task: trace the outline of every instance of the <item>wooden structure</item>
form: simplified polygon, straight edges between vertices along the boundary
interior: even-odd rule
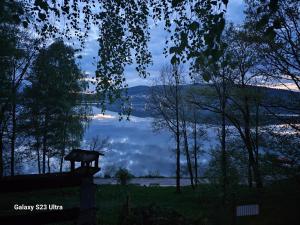
[[[80,175],[84,177],[81,182],[80,197],[80,214],[78,220],[78,224],[83,224],[81,225],[87,224],[91,225],[96,224],[96,207],[95,198],[96,188],[93,182],[93,175],[100,170],[99,165],[99,155],[105,155],[96,151],[91,151],[79,149],[73,149],[65,158],[65,160],[70,161],[71,165],[71,173],[76,175]],[[75,162],[80,162],[81,164],[79,168],[75,168]]]
[[[24,220],[28,224],[36,225],[39,224],[45,224],[69,221],[76,221],[76,224],[81,225],[87,224],[92,225],[96,225],[96,206],[95,202],[96,186],[93,182],[93,175],[100,170],[98,162],[99,156],[104,154],[97,152],[78,149],[73,149],[64,159],[71,161],[71,171],[63,173],[40,174],[26,175],[21,175],[17,176],[0,178],[0,193],[19,192],[25,192],[44,189],[50,189],[80,186],[80,207],[69,208],[58,211],[36,211],[21,215],[0,215],[0,222],[2,225],[2,222],[7,225],[24,224]],[[75,169],[75,162],[81,162],[81,166]],[[94,161],[94,167],[92,164]]]
[[[96,151],[91,151],[79,149],[73,149],[65,158],[65,160],[70,161],[71,165],[71,172],[80,174],[85,175],[93,174],[92,175],[96,173],[100,170],[99,165],[99,156],[101,155],[105,155],[101,153]],[[80,167],[75,169],[75,162],[80,162],[81,166]],[[93,163],[94,161],[94,165],[92,165]]]

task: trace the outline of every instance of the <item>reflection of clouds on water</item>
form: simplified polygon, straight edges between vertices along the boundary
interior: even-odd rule
[[[114,119],[115,117],[111,115],[97,114],[96,114],[91,118],[95,120],[96,119],[100,120],[109,119]]]
[[[159,170],[162,175],[172,175],[175,168],[174,159],[169,148],[172,146],[172,138],[168,132],[154,133],[152,131],[150,118],[145,118],[131,117],[129,121],[119,121],[117,113],[109,112],[99,120],[100,119],[93,119],[90,123],[85,135],[84,145],[90,142],[93,137],[99,136],[103,138],[109,137],[109,149],[101,160],[101,164],[103,168],[112,166],[119,167],[126,167],[135,173],[135,175],[144,175],[149,173],[149,171],[154,171]]]
[[[119,121],[118,114],[113,112],[107,112],[107,114],[103,116],[100,110],[94,107],[95,116],[101,114],[102,116],[97,116],[92,119],[87,127],[84,138],[82,142],[81,147],[85,149],[90,149],[92,144],[92,139],[98,136],[103,139],[109,137],[108,143],[109,147],[104,147],[105,156],[100,158],[100,165],[102,169],[102,174],[107,169],[111,168],[126,167],[137,176],[144,175],[158,171],[165,176],[171,176],[175,175],[175,153],[174,155],[175,143],[173,138],[168,131],[162,131],[158,133],[154,133],[151,126],[152,118],[147,118],[131,117],[129,121]],[[206,150],[215,145],[217,129],[213,128],[207,128],[208,136],[206,140],[203,144],[203,148]],[[29,165],[29,163],[24,164],[22,170],[25,173],[37,173],[37,168],[36,163],[32,161]],[[53,158],[50,162],[53,172],[59,170],[59,161]],[[206,163],[207,159],[201,155],[199,161],[202,165]],[[70,166],[69,162],[64,162],[64,170],[69,171]],[[181,159],[182,164],[185,165],[185,156],[182,154]],[[76,166],[80,166],[78,162]]]
[[[159,171],[161,175],[169,176],[175,174],[175,156],[171,150],[175,148],[175,144],[170,133],[166,131],[162,131],[158,133],[154,133],[151,126],[152,118],[147,118],[131,117],[129,121],[118,121],[118,114],[113,112],[107,112],[106,116],[99,119],[93,119],[90,123],[85,135],[85,140],[83,144],[89,143],[93,137],[99,136],[103,138],[108,137],[110,146],[106,152],[104,157],[101,158],[100,163],[103,169],[112,167],[126,167],[136,175],[145,175],[154,171]],[[214,145],[216,141],[216,129],[208,129],[208,137],[204,147],[207,149]],[[201,163],[206,163],[207,159],[200,159]],[[185,158],[182,154],[182,163],[185,163]]]

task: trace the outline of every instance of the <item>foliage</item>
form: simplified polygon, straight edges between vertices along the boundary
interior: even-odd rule
[[[112,102],[121,98],[123,102],[128,100],[125,90],[125,97],[121,95],[127,87],[124,71],[125,66],[130,65],[135,61],[138,74],[142,77],[148,76],[147,68],[151,62],[151,54],[148,49],[148,43],[150,39],[149,24],[153,22],[163,21],[166,29],[170,34],[170,40],[166,42],[165,54],[171,54],[171,64],[176,64],[191,59],[195,61],[194,65],[201,61],[200,52],[204,51],[205,56],[215,59],[219,58],[219,41],[225,22],[224,15],[229,0],[190,1],[186,0],[175,1],[171,0],[141,0],[137,1],[77,0],[59,2],[42,0],[30,0],[22,1],[22,8],[16,8],[16,4],[11,4],[9,0],[5,0],[0,3],[1,12],[11,12],[2,16],[8,20],[13,20],[25,28],[34,30],[44,41],[50,38],[65,37],[70,41],[75,36],[80,43],[82,49],[92,27],[97,27],[99,31],[99,49],[96,75],[97,81],[97,90],[101,93],[100,100],[104,111],[106,100]],[[123,103],[122,113],[130,113],[130,108]]]
[[[248,0],[247,5],[245,27],[247,28],[249,35],[249,39],[256,45],[255,47],[261,58],[260,75],[266,79],[270,83],[284,85],[286,89],[300,89],[300,64],[299,57],[300,51],[299,47],[300,35],[299,31],[300,27],[300,2],[296,0],[277,1],[277,0],[264,1],[252,0]],[[299,99],[295,98],[294,104],[287,107],[280,102],[275,104],[273,103],[266,104],[266,107],[270,113],[275,114],[278,109],[284,110],[287,112],[292,112],[299,115]],[[300,130],[299,125],[277,116],[282,121],[289,124],[290,126],[299,131]]]
[[[67,46],[61,41],[56,41],[46,49],[42,49],[35,60],[32,72],[28,79],[29,83],[25,89],[25,121],[24,128],[30,131],[30,135],[34,138],[33,142],[37,150],[42,146],[43,150],[43,165],[46,152],[49,159],[56,154],[62,160],[66,150],[78,146],[83,135],[84,129],[83,121],[87,121],[86,115],[89,108],[84,105],[78,105],[81,101],[79,93],[85,90],[85,84],[82,80],[83,76],[75,61],[74,51],[71,47]]]
[[[5,2],[0,2],[0,8],[4,7],[4,9],[0,14],[0,71],[1,69],[0,84],[1,88],[0,93],[0,177],[3,173],[3,166],[5,159],[6,151],[10,150],[10,174],[14,175],[14,170],[16,162],[20,160],[15,159],[15,150],[17,147],[17,141],[21,140],[20,135],[17,135],[18,129],[18,122],[21,109],[20,108],[20,101],[22,101],[21,95],[23,82],[27,77],[29,68],[36,53],[35,49],[36,43],[25,31],[21,29],[13,18],[9,19],[11,15],[22,9],[22,3],[10,2],[11,11],[5,8]],[[21,156],[17,156],[16,157],[21,158]]]
[[[114,176],[117,180],[119,184],[123,185],[127,185],[132,178],[134,177],[127,169],[123,168],[119,168],[116,172]]]
[[[228,191],[233,192],[235,187],[242,181],[243,174],[240,174],[243,172],[243,168],[239,167],[240,163],[237,162],[240,161],[236,158],[237,152],[231,151],[227,151],[227,155],[226,153],[227,159],[227,173]],[[208,166],[204,174],[212,184],[221,185],[223,182],[223,178],[221,164],[222,157],[221,152],[221,151],[216,149],[210,151],[211,158],[208,164]]]

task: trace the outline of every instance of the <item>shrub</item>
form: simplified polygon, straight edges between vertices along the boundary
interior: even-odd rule
[[[134,177],[127,169],[123,168],[119,168],[115,175],[115,177],[117,180],[119,184],[123,185],[127,185],[130,180]]]

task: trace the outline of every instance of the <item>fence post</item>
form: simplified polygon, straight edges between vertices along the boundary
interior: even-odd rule
[[[82,181],[80,189],[80,213],[78,223],[78,225],[95,225],[97,224],[96,211],[96,201],[95,203],[96,188],[93,182],[93,176],[88,176],[83,178],[82,177]]]
[[[236,201],[236,195],[234,194],[232,194],[232,225],[236,225],[237,223],[236,207],[237,206]]]

